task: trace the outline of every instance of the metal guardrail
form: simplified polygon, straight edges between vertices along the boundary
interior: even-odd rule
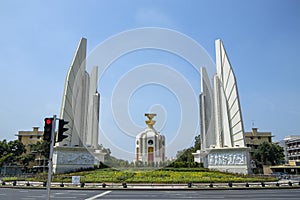
[[[77,184],[58,182],[51,183],[51,188],[60,188],[64,187],[69,188],[80,188],[101,189],[99,188],[106,189],[127,189],[125,188],[132,189],[187,189],[191,188],[196,189],[206,189],[213,188],[217,189],[240,188],[270,188],[291,187],[295,187],[300,188],[300,181],[287,180],[289,181],[270,182],[266,182],[236,183],[232,182],[224,183],[198,183],[176,184],[148,184],[126,183],[127,182],[119,183],[83,183]],[[44,182],[15,181],[7,181],[9,182],[0,181],[0,187],[21,187],[42,188],[46,188],[46,183]]]

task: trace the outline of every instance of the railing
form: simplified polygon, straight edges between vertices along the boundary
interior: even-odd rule
[[[51,188],[64,188],[62,187],[71,188],[91,188],[98,189],[102,188],[109,189],[169,189],[191,189],[189,188],[196,189],[209,189],[213,188],[218,189],[230,189],[251,188],[255,189],[264,188],[288,188],[292,187],[296,188],[300,188],[300,182],[295,180],[285,180],[287,181],[271,182],[263,182],[247,183],[249,182],[241,183],[235,183],[231,182],[223,183],[194,183],[190,182],[186,184],[149,184],[127,183],[126,182],[120,183],[83,183],[78,184],[66,183],[61,182],[51,183]],[[17,187],[21,188],[26,187],[38,187],[36,188],[46,187],[46,182],[40,182],[18,181],[10,181],[8,182],[0,181],[0,187]]]

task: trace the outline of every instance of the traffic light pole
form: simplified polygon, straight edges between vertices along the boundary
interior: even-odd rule
[[[48,169],[48,173],[47,188],[48,200],[50,200],[50,196],[51,180],[52,175],[53,161],[53,152],[54,146],[55,140],[54,142],[55,136],[56,120],[56,115],[53,115],[52,127],[51,134],[50,150],[49,157]]]

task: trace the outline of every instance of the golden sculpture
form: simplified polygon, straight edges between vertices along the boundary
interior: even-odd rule
[[[148,120],[145,121],[149,128],[153,128],[153,126],[156,122],[156,121],[152,119],[156,116],[156,114],[150,113],[146,113],[145,116],[148,117]]]

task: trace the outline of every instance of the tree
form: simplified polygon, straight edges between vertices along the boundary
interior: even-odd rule
[[[6,140],[2,140],[4,141],[0,141],[0,155],[2,156],[6,154],[7,154],[8,149],[8,145]]]
[[[6,139],[2,141],[0,141],[0,154],[1,156],[0,161],[0,165],[1,167],[4,163],[9,164],[13,164],[20,161],[22,157],[22,154],[26,152],[26,149],[24,144],[22,144],[22,142],[18,140],[11,141],[7,143]]]
[[[200,135],[196,135],[198,136],[195,136],[195,139],[194,146],[193,146],[189,148],[178,151],[176,155],[177,159],[176,161],[179,162],[194,162],[194,156],[191,154],[194,153],[198,150],[200,150]]]
[[[192,153],[196,152],[194,151],[194,147],[190,147],[190,148],[182,150],[177,152],[176,157],[177,157],[176,161],[179,162],[194,162],[194,158],[192,154]]]
[[[25,167],[27,167],[28,166],[30,162],[34,161],[35,158],[33,154],[24,154],[26,155],[22,155],[20,158],[20,163]]]
[[[31,150],[39,153],[45,157],[45,158],[49,158],[50,148],[50,142],[45,140],[41,141],[43,142],[38,141],[37,143],[32,145],[31,148]]]
[[[279,164],[283,159],[284,161],[284,149],[280,146],[276,144],[267,142],[263,142],[263,143],[259,145],[257,149],[254,153],[254,156],[257,160],[259,162],[262,164],[269,165],[274,165]]]
[[[24,153],[26,153],[26,149],[24,144],[20,141],[19,140],[16,140],[8,142],[8,146],[9,152],[13,153],[15,157],[16,156],[19,156],[23,154]]]
[[[194,151],[200,150],[201,146],[201,144],[200,135],[199,135],[195,136],[194,150],[196,150]]]

